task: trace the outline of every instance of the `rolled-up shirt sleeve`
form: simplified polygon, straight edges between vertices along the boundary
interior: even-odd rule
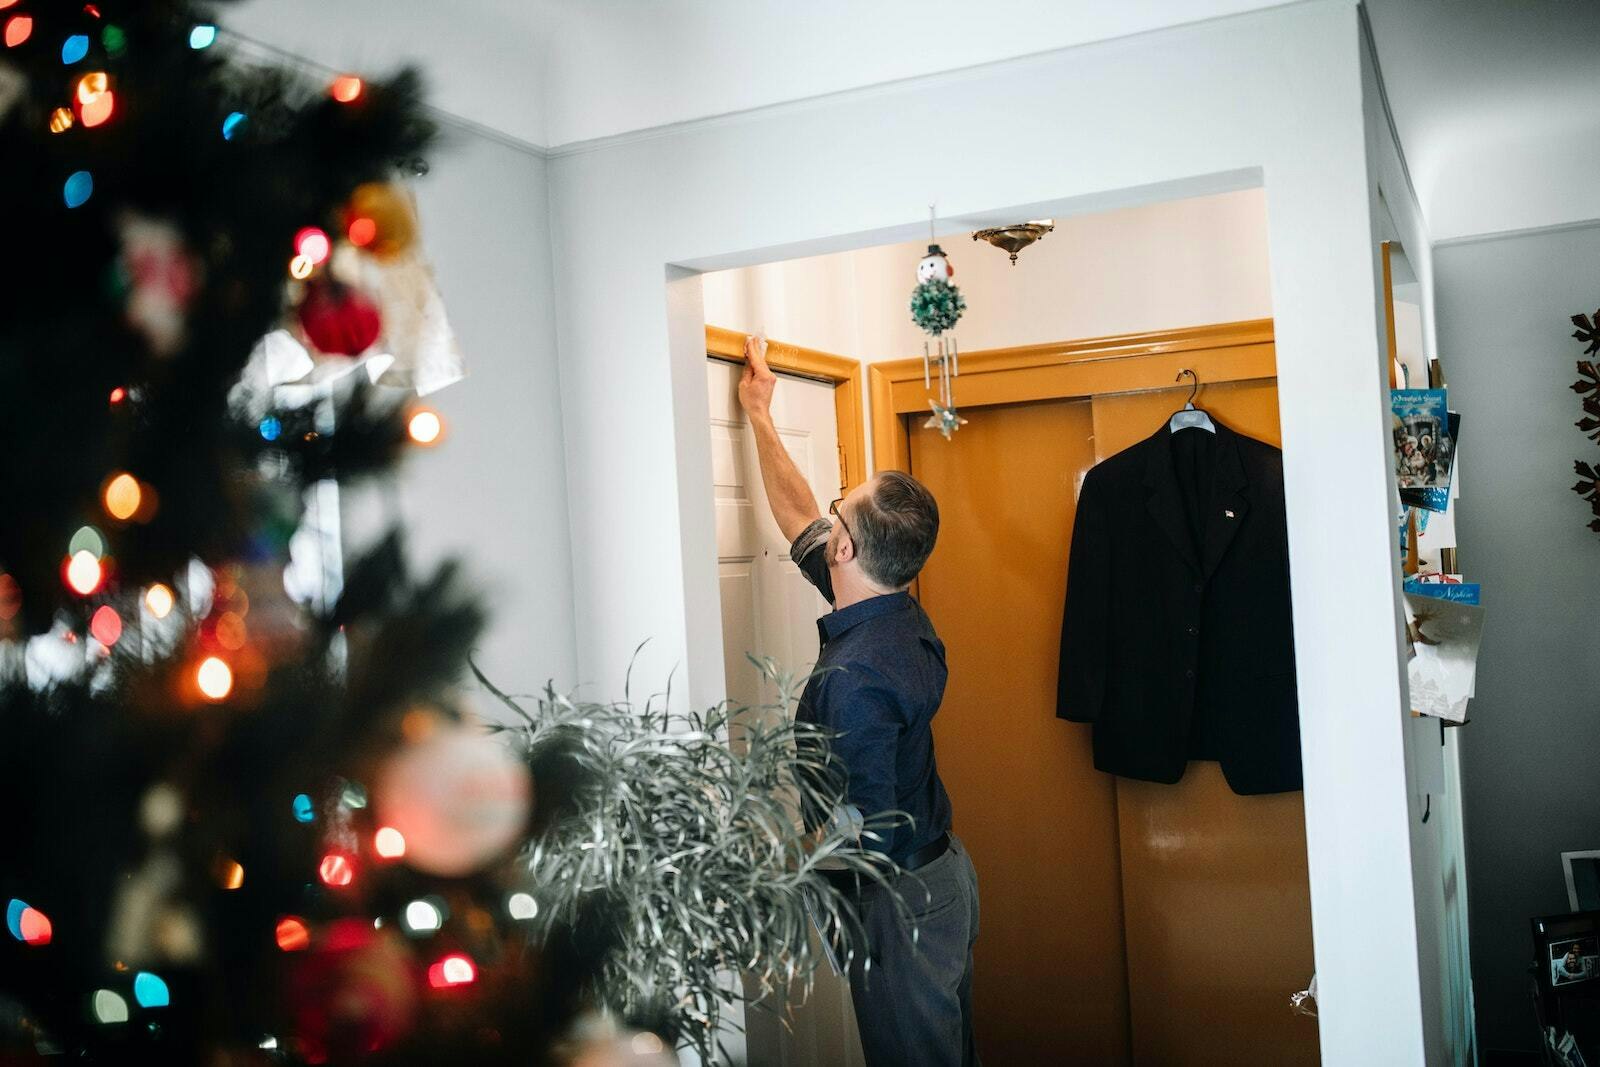
[[[828,518],[819,518],[810,524],[792,543],[790,553],[793,562],[830,605],[834,603],[834,596],[828,564],[826,547],[832,531],[832,524]]]

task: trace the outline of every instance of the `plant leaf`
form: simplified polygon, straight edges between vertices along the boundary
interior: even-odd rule
[[[1594,354],[1600,351],[1600,330],[1595,323],[1600,320],[1600,311],[1596,311],[1594,322],[1586,315],[1582,314],[1572,315],[1571,322],[1579,328],[1573,332],[1573,337],[1586,345],[1585,354]]]

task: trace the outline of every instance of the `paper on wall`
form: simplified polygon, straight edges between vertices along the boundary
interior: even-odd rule
[[[1420,713],[1458,722],[1464,722],[1468,700],[1474,692],[1476,662],[1483,624],[1483,608],[1478,605],[1407,592],[1404,598],[1413,653],[1408,665],[1412,708]]]

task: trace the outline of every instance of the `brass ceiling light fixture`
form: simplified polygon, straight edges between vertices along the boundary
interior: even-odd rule
[[[1034,243],[1053,230],[1053,219],[1043,219],[1002,227],[979,230],[973,234],[973,239],[985,241],[1008,252],[1012,265],[1016,265],[1018,251]]]

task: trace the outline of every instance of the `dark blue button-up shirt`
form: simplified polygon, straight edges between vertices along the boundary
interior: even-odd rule
[[[931,723],[941,704],[947,678],[944,647],[922,607],[904,591],[868,599],[818,619],[821,647],[816,672],[802,692],[796,720],[817,723],[838,732],[832,750],[848,776],[846,799],[868,816],[888,810],[903,810],[915,820],[913,826],[901,826],[878,841],[863,839],[863,845],[883,851],[899,863],[949,830],[952,816],[951,803],[937,772]],[[823,518],[803,532],[790,549],[794,561],[831,604],[833,599],[825,548],[832,525]]]

